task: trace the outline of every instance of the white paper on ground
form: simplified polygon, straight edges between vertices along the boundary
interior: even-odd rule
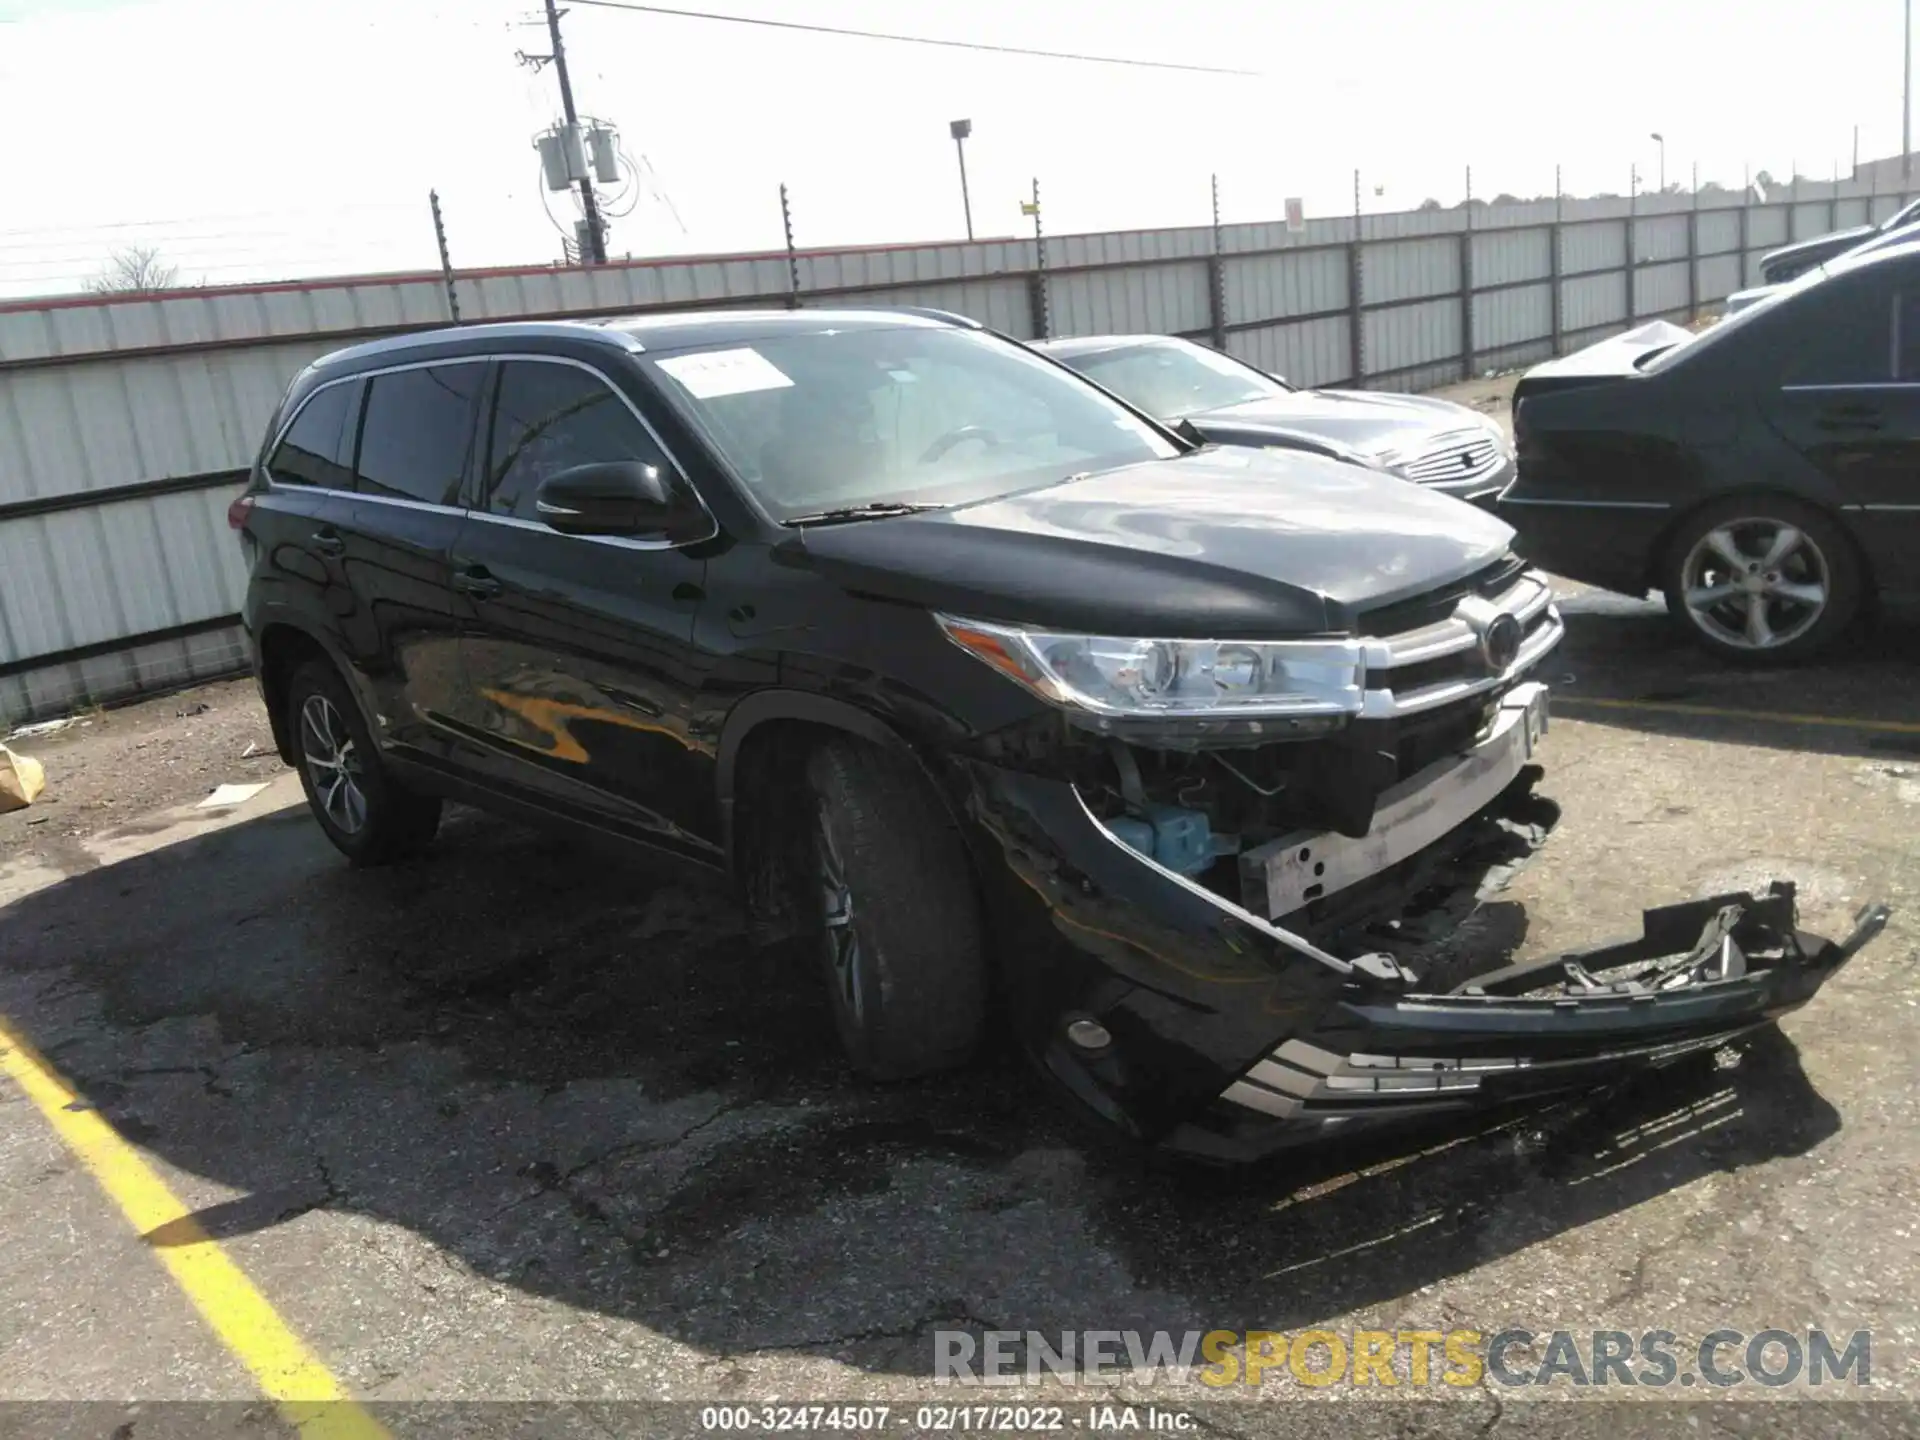
[[[226,808],[242,804],[267,788],[266,782],[240,784],[228,783],[220,785],[194,807],[202,809]]]
[[[679,383],[697,400],[737,394],[791,387],[794,381],[750,346],[733,349],[662,358],[657,366]]]

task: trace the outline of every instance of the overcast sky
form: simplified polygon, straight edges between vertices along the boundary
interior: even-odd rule
[[[1863,157],[1898,152],[1901,120],[1901,0],[1828,0],[1818,7],[1759,7],[1733,0],[1326,0],[966,0],[676,0],[686,7],[1013,45],[1250,68],[1256,77],[1192,75],[925,48],[575,6],[564,23],[580,109],[617,122],[630,153],[646,157],[671,208],[649,194],[613,225],[611,249],[640,255],[779,247],[778,185],[789,184],[800,245],[928,240],[964,233],[949,119],[973,119],[968,161],[977,234],[1027,233],[1017,206],[1038,174],[1051,233],[1206,222],[1209,173],[1220,174],[1225,220],[1277,218],[1288,195],[1303,195],[1309,215],[1346,212],[1356,166],[1370,211],[1460,199],[1470,163],[1476,195],[1551,193],[1558,162],[1567,193],[1626,192],[1632,165],[1654,185],[1664,132],[1668,180],[1742,181],[1743,166],[1822,177],[1848,164],[1856,123]],[[570,224],[571,198],[545,194],[530,141],[560,110],[552,72],[523,69],[514,52],[548,49],[536,0],[0,0],[0,295],[76,290],[118,244],[152,241],[191,283],[434,266],[426,190],[440,189],[457,265],[540,263],[557,257],[559,238],[542,202]]]

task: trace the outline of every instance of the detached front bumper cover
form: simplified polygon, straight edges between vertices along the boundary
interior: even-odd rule
[[[1659,1065],[1721,1044],[1798,1007],[1884,928],[1891,912],[1883,904],[1863,908],[1846,940],[1833,942],[1798,930],[1793,885],[1775,881],[1765,895],[1735,894],[1645,911],[1640,937],[1484,974],[1447,994],[1413,993],[1414,976],[1387,956],[1368,957],[1355,971],[1364,977],[1306,1033],[1290,1036],[1221,1093],[1227,1112],[1237,1111],[1274,1145],[1368,1124],[1584,1087],[1630,1068]],[[1172,1138],[1176,1148],[1216,1151],[1228,1137],[1190,1124]],[[1229,1121],[1227,1133],[1249,1128]]]

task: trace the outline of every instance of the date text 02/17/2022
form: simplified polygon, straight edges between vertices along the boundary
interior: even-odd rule
[[[824,1431],[857,1434],[883,1434],[895,1429],[917,1433],[1000,1433],[1020,1435],[1078,1430],[1096,1433],[1132,1431],[1175,1434],[1193,1432],[1198,1425],[1191,1413],[1176,1407],[1102,1403],[1078,1407],[1081,1413],[1056,1405],[926,1404],[910,1412],[883,1405],[726,1405],[704,1407],[699,1415],[702,1430],[721,1432],[777,1432]]]

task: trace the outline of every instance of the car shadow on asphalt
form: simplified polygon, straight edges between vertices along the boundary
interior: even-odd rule
[[[1224,1172],[1169,1169],[1093,1137],[1001,1049],[961,1074],[893,1089],[859,1087],[838,1058],[813,963],[793,954],[755,955],[727,898],[461,811],[428,857],[387,871],[348,870],[300,810],[288,810],[73,876],[0,909],[0,1010],[126,1135],[182,1174],[239,1193],[207,1203],[195,1218],[216,1237],[264,1237],[314,1210],[363,1214],[418,1235],[453,1264],[433,1267],[436,1308],[481,1304],[480,1286],[499,1285],[644,1325],[714,1355],[813,1350],[880,1373],[930,1374],[933,1328],[1287,1329],[1408,1296],[1448,1281],[1699,1179],[1811,1150],[1839,1125],[1780,1033],[1602,1096]],[[304,1254],[317,1288],[356,1286],[370,1323],[404,1266],[355,1244]],[[158,1247],[188,1238],[178,1227],[145,1238]]]
[[[1713,658],[1680,636],[1661,604],[1587,592],[1564,603],[1567,636],[1543,668],[1556,712],[1570,718],[1638,732],[1888,760],[1920,752],[1920,619],[1905,615],[1883,617],[1844,636],[1831,654],[1809,664],[1763,668],[1735,666]],[[1819,716],[1852,723],[1808,724],[1780,716]]]

